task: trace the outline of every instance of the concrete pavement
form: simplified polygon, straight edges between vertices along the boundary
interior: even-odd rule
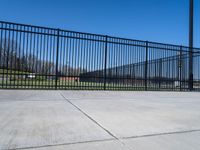
[[[113,150],[144,150],[148,149],[157,150],[175,150],[179,149],[184,150],[188,149],[195,150],[200,149],[200,143],[198,139],[200,139],[200,93],[178,92],[158,92],[106,91],[49,91],[27,90],[0,90],[0,150],[23,149],[28,149],[51,150],[55,149],[62,150],[77,150],[81,149],[90,150],[96,149]]]

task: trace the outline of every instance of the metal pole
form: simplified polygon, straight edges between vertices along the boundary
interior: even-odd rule
[[[194,10],[194,1],[192,0],[190,0],[190,4],[189,15],[189,90],[192,91],[193,89],[193,26]]]
[[[160,58],[159,63],[159,91],[161,88],[161,80],[163,80],[162,77],[162,58]]]
[[[147,71],[148,67],[148,41],[146,41],[146,55],[145,68],[145,91],[147,91],[147,75],[148,69]]]
[[[60,32],[59,34],[60,30],[61,29],[57,29],[57,43],[56,56],[56,75],[55,88],[57,91],[58,77],[58,62],[59,48],[59,38],[60,34],[59,36]]]
[[[180,91],[182,91],[182,46],[180,46],[180,51],[179,62],[178,66],[179,64],[178,68],[179,72],[179,82],[180,86],[179,84],[180,88]]]
[[[107,46],[108,40],[108,36],[106,36],[105,43],[105,56],[104,69],[104,90],[106,90],[106,83],[107,73],[106,75],[107,71]]]

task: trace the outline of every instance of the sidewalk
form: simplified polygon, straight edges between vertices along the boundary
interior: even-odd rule
[[[195,150],[200,149],[199,138],[200,140],[200,93],[179,92],[136,92],[102,91],[56,91],[22,90],[0,90],[0,150],[28,149],[49,150],[95,150],[156,150]]]

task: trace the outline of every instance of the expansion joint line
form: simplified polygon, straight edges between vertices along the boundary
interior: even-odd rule
[[[62,97],[69,103],[77,109],[89,119],[98,126],[106,132],[115,139],[125,146],[130,150],[129,146],[128,148],[127,146],[121,139],[117,137],[107,129],[104,127],[99,123],[95,120],[89,115],[79,107],[73,103],[68,99],[60,92],[59,92]]]

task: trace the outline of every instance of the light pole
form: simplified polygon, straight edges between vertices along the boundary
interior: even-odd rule
[[[189,17],[189,90],[192,91],[193,89],[193,26],[194,10],[194,1],[192,0],[190,0]]]

